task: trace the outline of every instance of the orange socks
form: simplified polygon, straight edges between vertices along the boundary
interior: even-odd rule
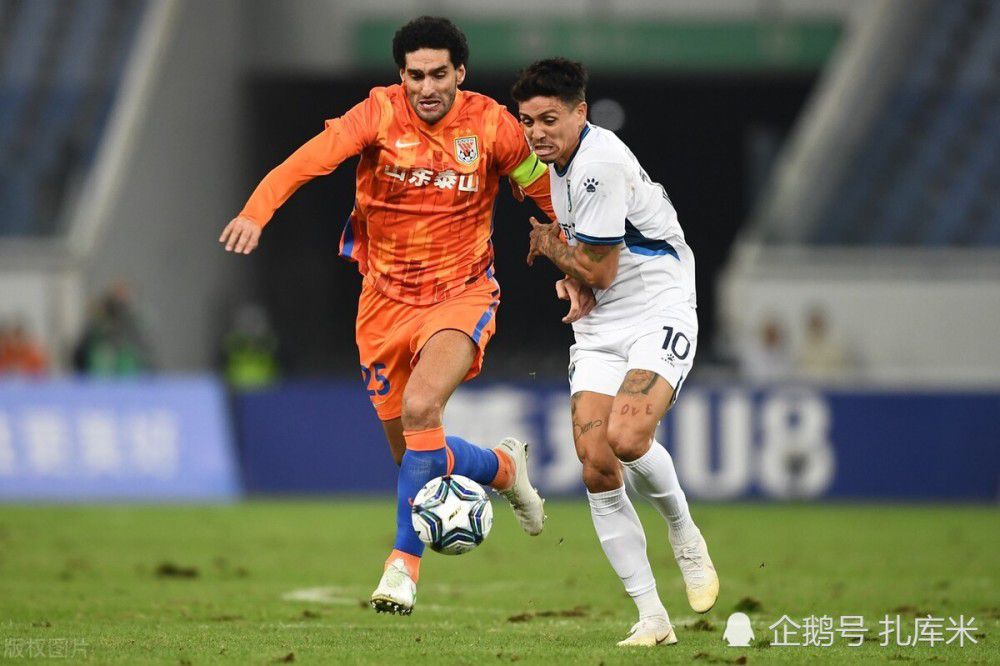
[[[496,475],[489,485],[495,489],[501,491],[509,490],[513,484],[515,471],[513,461],[507,453],[498,447],[491,450],[496,454],[498,461],[498,470]]]
[[[433,451],[444,448],[446,444],[443,425],[435,428],[418,431],[404,431],[403,435],[405,440],[407,449],[417,451]]]
[[[397,559],[402,559],[407,570],[414,582],[418,582],[419,576],[421,558],[417,556],[399,550],[393,549],[384,564],[387,569],[390,563]]]
[[[445,450],[447,461],[446,474],[451,474],[453,470],[455,462],[453,453],[446,443],[443,425],[435,428],[419,431],[404,431],[403,435],[406,443],[407,450],[420,451],[437,451],[441,449]]]
[[[443,426],[429,429],[417,431],[404,431],[407,453],[401,466],[397,504],[397,532],[396,547],[391,552],[385,563],[386,568],[396,559],[401,559],[414,582],[418,581],[421,559],[417,556],[399,549],[406,546],[408,550],[422,550],[422,545],[409,523],[409,508],[423,481],[413,477],[408,467],[411,458],[432,461],[436,460],[435,467],[440,470],[446,458],[446,473],[450,474],[454,464],[453,453],[447,448]]]

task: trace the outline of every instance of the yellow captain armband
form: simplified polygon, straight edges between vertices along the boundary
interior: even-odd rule
[[[545,164],[541,162],[537,156],[532,151],[509,175],[510,179],[522,188],[526,188],[548,172]]]

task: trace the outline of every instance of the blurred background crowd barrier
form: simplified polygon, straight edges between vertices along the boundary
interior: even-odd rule
[[[670,194],[696,256],[701,341],[694,371],[661,433],[692,496],[715,499],[774,498],[998,499],[1000,456],[1000,3],[984,0],[718,0],[475,3],[443,1],[432,7],[466,30],[472,52],[465,86],[505,102],[518,69],[539,57],[559,55],[582,60],[591,70],[590,120],[617,132]],[[340,230],[353,204],[353,162],[303,188],[282,208],[250,258],[225,255],[215,239],[266,170],[377,86],[398,80],[389,49],[393,30],[426,7],[406,0],[373,3],[302,0],[0,0],[0,499],[231,498],[247,493],[391,492],[394,475],[382,432],[357,377],[354,317],[360,277],[336,256]],[[540,484],[549,493],[578,492],[578,466],[572,449],[565,374],[571,334],[551,285],[558,276],[550,266],[525,267],[529,210],[502,190],[495,211],[496,270],[505,292],[483,376],[459,392],[448,408],[448,429],[487,446],[512,433],[536,444]]]
[[[0,387],[0,499],[147,499],[218,500],[253,494],[393,493],[396,475],[382,432],[359,382],[340,380],[296,380],[272,388],[234,394],[228,407],[222,383],[209,377],[102,382],[64,381]],[[801,385],[773,387],[691,384],[661,427],[659,441],[668,443],[688,495],[700,499],[869,499],[995,501],[1000,455],[995,436],[1000,397],[996,392],[823,389]],[[553,381],[482,382],[458,392],[445,414],[447,431],[488,446],[511,434],[532,442],[533,480],[547,496],[582,493],[579,466],[573,448],[565,383]]]

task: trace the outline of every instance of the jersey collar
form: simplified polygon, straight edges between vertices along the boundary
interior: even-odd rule
[[[570,166],[572,161],[578,152],[582,144],[583,139],[587,136],[591,128],[590,124],[586,123],[580,134],[578,143],[566,164],[565,168],[561,169],[555,164],[552,165],[559,177],[564,177]]]

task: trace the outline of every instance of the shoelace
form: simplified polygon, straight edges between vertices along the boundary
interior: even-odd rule
[[[531,515],[528,513],[529,503],[520,501],[517,490],[518,480],[516,477],[511,488],[505,491],[497,491],[511,504],[516,516],[520,519],[528,519]],[[533,487],[529,490],[537,492]],[[513,450],[509,454],[513,456]]]
[[[697,584],[703,584],[706,578],[704,569],[701,565],[702,556],[698,548],[698,544],[682,546],[680,553],[680,565],[683,572],[691,577],[692,581]]]
[[[505,491],[500,491],[500,494],[507,499],[510,503],[516,507],[520,504],[519,503],[516,498],[518,498],[513,486],[511,488]]]
[[[516,515],[521,519],[527,519],[530,517],[529,510],[529,504],[526,502],[523,503],[517,499],[517,495],[512,488],[511,490],[501,492],[501,495],[503,495],[511,505]]]
[[[386,578],[387,585],[391,587],[397,587],[404,584],[409,577],[406,572],[392,565],[387,571],[388,575]]]
[[[650,619],[644,619],[634,624],[629,631],[629,637],[633,636],[636,632],[645,626],[649,626],[649,628],[655,630],[657,622],[659,621]]]
[[[500,491],[500,493],[512,506],[517,511],[521,511],[525,508],[518,498],[517,487],[517,482],[518,480],[515,476],[515,480],[509,489],[505,491]],[[510,455],[512,455],[511,451]]]

